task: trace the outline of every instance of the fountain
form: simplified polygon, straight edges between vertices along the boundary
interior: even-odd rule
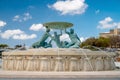
[[[12,51],[4,52],[3,51],[2,58],[2,66],[3,70],[10,71],[34,71],[49,72],[53,71],[58,72],[64,71],[65,72],[78,71],[76,72],[83,71],[103,71],[114,70],[115,68],[114,62],[113,59],[115,57],[115,53],[111,52],[95,51],[84,49],[79,48],[80,42],[79,38],[78,38],[77,34],[75,34],[73,29],[70,29],[70,32],[67,32],[66,29],[72,27],[73,25],[72,23],[64,22],[48,22],[50,23],[45,23],[44,26],[46,27],[46,31],[43,35],[41,39],[37,42],[36,42],[32,45],[33,49],[23,50],[18,50],[11,52]],[[66,34],[68,34],[71,40],[71,42],[64,41],[60,41],[60,37],[62,34],[62,30],[64,30]],[[50,32],[51,29],[57,29],[61,31],[61,34],[57,34],[57,32],[54,32],[54,36],[51,35]],[[58,47],[59,48],[51,48],[52,46],[51,42],[54,41]],[[48,39],[48,38],[49,37],[52,39],[48,42],[45,41]]]
[[[42,79],[45,78],[45,80],[52,80],[56,79],[61,80],[61,79],[65,80],[69,79],[70,80],[75,80],[73,79],[80,80],[111,80],[115,79],[116,80],[120,80],[120,72],[118,71],[116,71],[116,67],[114,63],[114,57],[117,55],[113,52],[109,52],[103,51],[98,48],[96,48],[100,50],[98,51],[93,51],[86,49],[81,49],[79,46],[81,42],[77,35],[72,28],[70,31],[66,30],[74,25],[72,23],[64,22],[48,22],[50,23],[45,23],[44,26],[46,27],[46,31],[43,35],[40,40],[34,43],[33,44],[32,46],[33,48],[25,50],[18,50],[6,51],[2,53],[2,71],[0,71],[0,79],[12,78],[12,80],[22,79],[24,80],[32,78],[33,79],[38,80],[38,77],[40,80],[44,80]],[[63,31],[67,34],[68,34],[71,41],[69,42],[60,40],[60,36],[64,33],[62,33]],[[52,42],[54,42],[57,46],[57,48],[51,48],[53,47]],[[55,32],[55,30],[59,31],[60,29],[60,34],[57,33],[59,32]],[[50,35],[52,34],[49,32],[54,32],[54,35]],[[50,40],[48,41],[47,39],[49,38]]]

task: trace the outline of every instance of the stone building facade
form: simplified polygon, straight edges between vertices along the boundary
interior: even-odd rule
[[[100,35],[99,33],[100,37],[104,37],[107,38],[113,36],[120,36],[120,29],[116,28],[115,29],[111,29],[109,32],[105,33],[100,33]]]
[[[120,48],[120,29],[116,28],[115,29],[111,29],[110,32],[104,33],[100,33],[100,35],[98,36],[106,38],[110,38],[111,41],[110,46],[112,48]]]

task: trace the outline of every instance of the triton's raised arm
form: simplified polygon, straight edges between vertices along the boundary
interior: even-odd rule
[[[65,33],[67,33],[66,28],[64,30]]]

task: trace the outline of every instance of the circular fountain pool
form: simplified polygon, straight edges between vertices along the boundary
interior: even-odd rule
[[[3,70],[16,71],[58,71],[56,72],[63,71],[101,71],[114,70],[115,68],[114,61],[115,53],[111,52],[97,51],[93,51],[85,49],[81,49],[65,48],[39,48],[37,49],[31,49],[20,51],[15,51],[3,52],[2,57],[2,66]]]

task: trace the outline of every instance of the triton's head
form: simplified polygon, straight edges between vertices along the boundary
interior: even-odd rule
[[[74,33],[74,29],[70,29],[70,33],[74,34],[72,33]]]

